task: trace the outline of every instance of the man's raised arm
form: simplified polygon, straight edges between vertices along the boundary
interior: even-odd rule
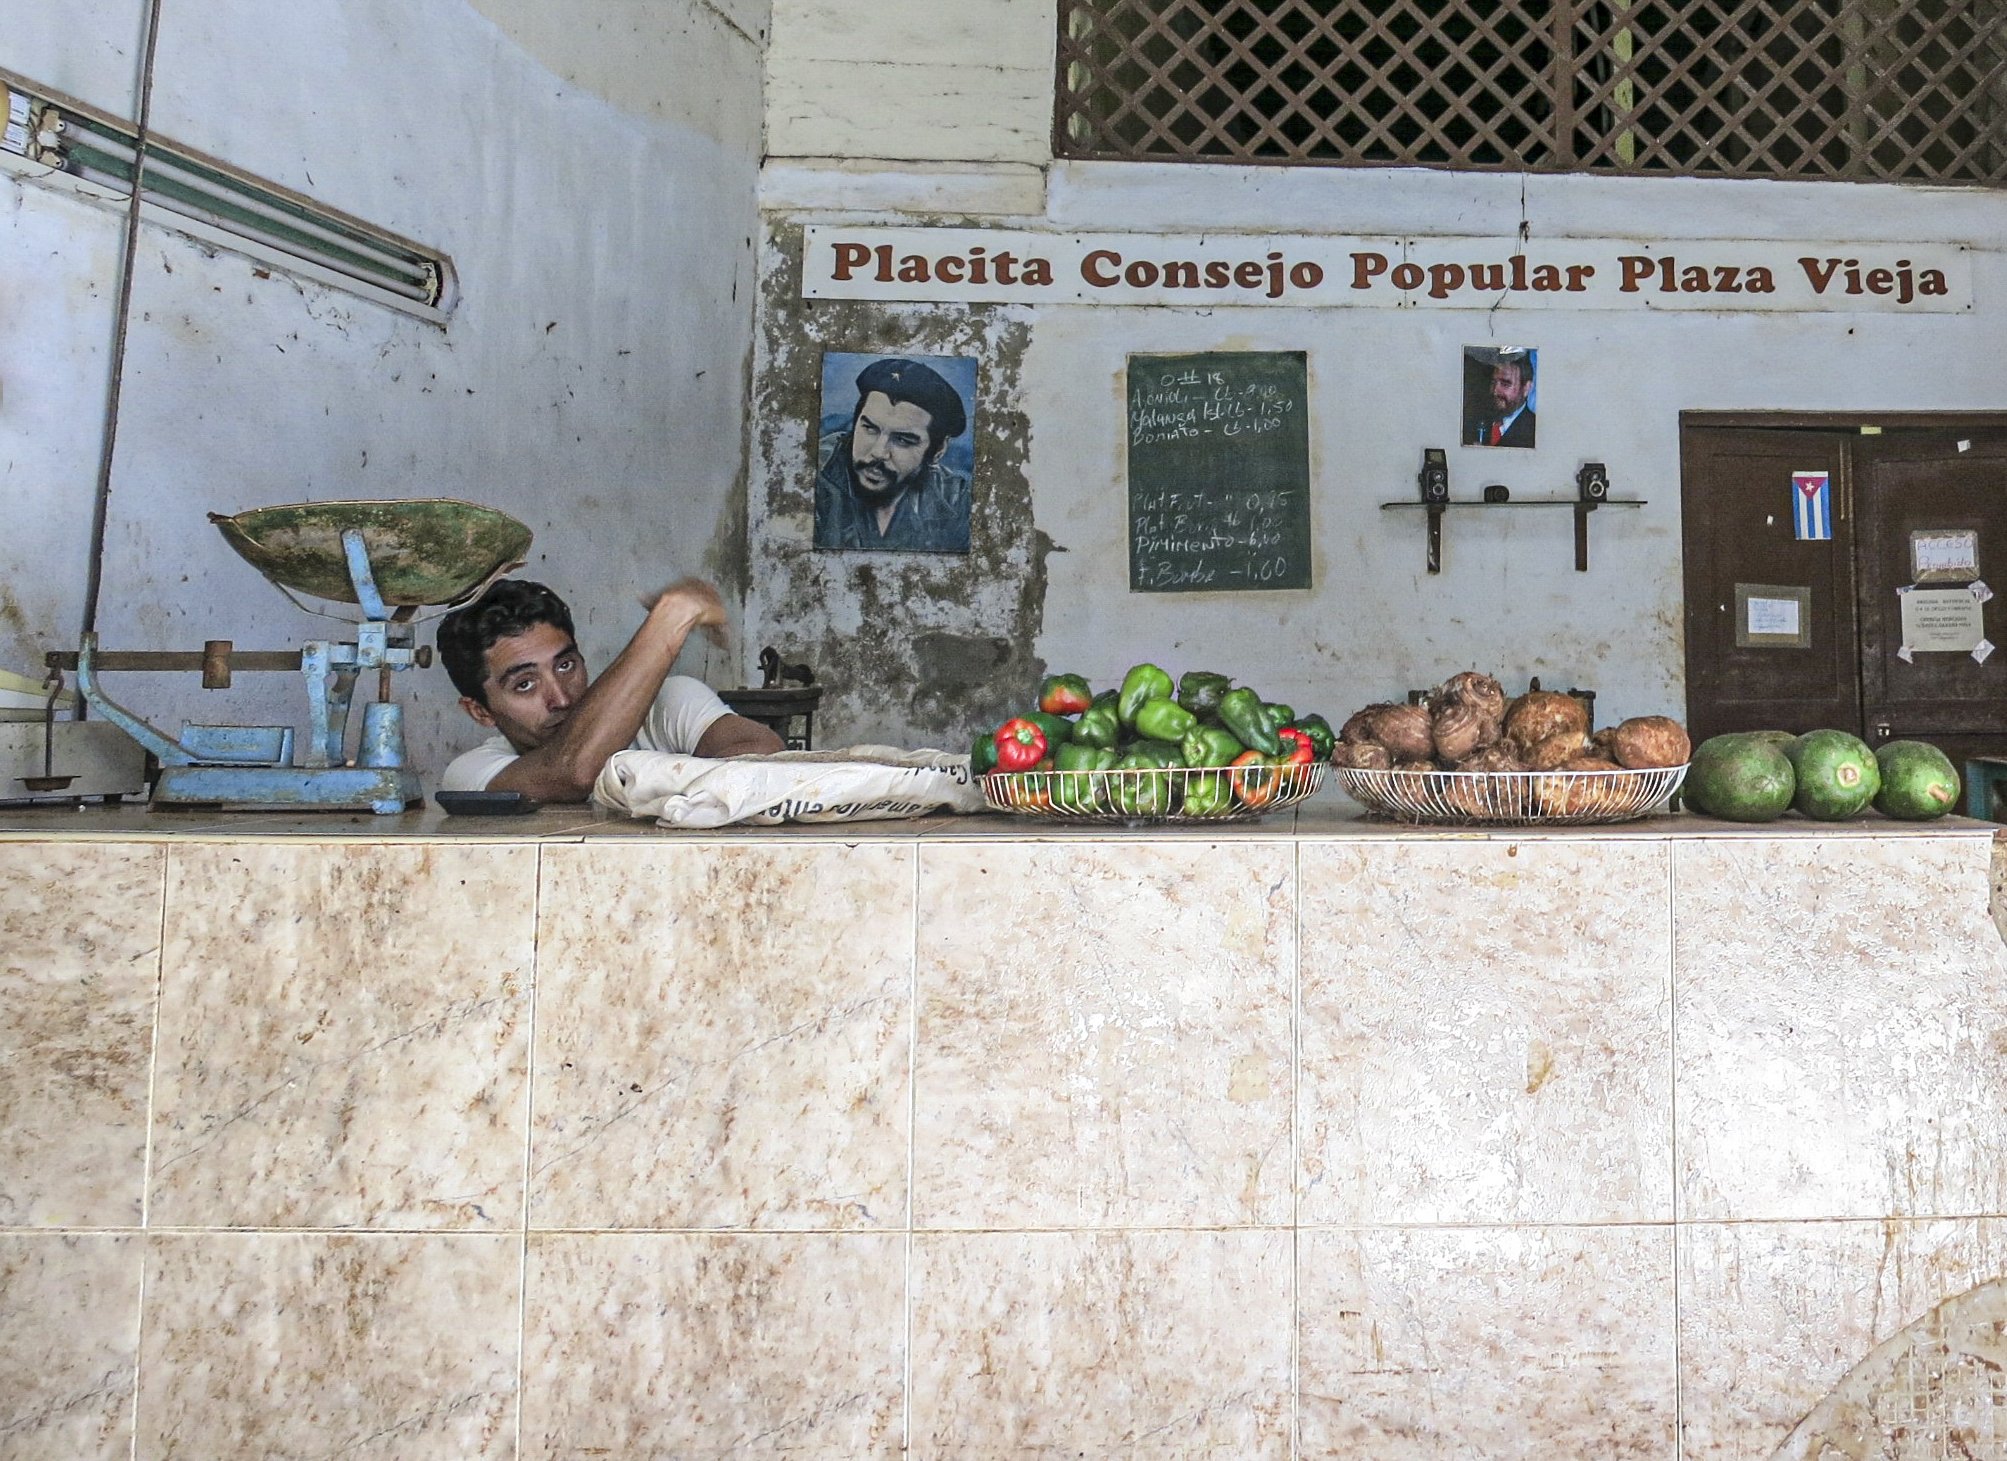
[[[724,607],[714,588],[698,580],[685,580],[668,586],[653,602],[641,627],[601,675],[592,680],[550,740],[522,754],[488,783],[491,790],[515,790],[542,802],[584,801],[611,755],[630,746],[692,629],[719,630],[726,621]]]

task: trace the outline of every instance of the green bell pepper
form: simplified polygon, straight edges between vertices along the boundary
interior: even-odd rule
[[[1232,686],[1231,678],[1214,672],[1202,671],[1190,671],[1181,676],[1178,685],[1177,703],[1201,719],[1217,713],[1220,700]]]
[[[1221,700],[1220,715],[1223,725],[1247,747],[1268,756],[1280,755],[1282,748],[1277,732],[1280,724],[1271,717],[1269,708],[1252,689],[1243,687],[1228,692]]]
[[[1151,739],[1175,742],[1179,741],[1196,726],[1197,716],[1168,698],[1152,698],[1143,702],[1135,712],[1134,727],[1141,736]]]
[[[977,777],[997,770],[998,751],[994,731],[977,734],[971,746],[971,773]]]
[[[1060,748],[1056,758],[1056,769],[1063,772],[1098,771],[1112,769],[1119,757],[1114,750],[1070,742]]]
[[[1023,717],[1039,727],[1045,737],[1048,748],[1055,749],[1070,739],[1075,723],[1071,718],[1034,710],[1025,712]]]
[[[1184,787],[1183,810],[1186,814],[1196,816],[1219,816],[1231,810],[1233,802],[1232,791],[1228,776],[1221,773],[1205,773],[1186,777]]]
[[[1170,699],[1174,692],[1169,675],[1154,664],[1142,663],[1131,667],[1123,681],[1118,696],[1118,716],[1124,726],[1134,727],[1137,712],[1146,701],[1153,699]]]
[[[1336,736],[1332,728],[1323,716],[1314,713],[1300,716],[1288,723],[1290,727],[1304,732],[1311,740],[1317,761],[1329,761],[1336,745]]]
[[[1071,728],[1070,739],[1074,743],[1097,748],[1115,748],[1121,739],[1122,728],[1114,701],[1098,700],[1079,716]]]
[[[1247,749],[1239,739],[1222,727],[1201,725],[1194,728],[1182,739],[1180,748],[1186,765],[1194,767],[1225,766]]]
[[[1112,768],[1119,758],[1114,750],[1070,742],[1059,749],[1055,763],[1058,774],[1053,794],[1053,803],[1059,810],[1085,813],[1105,810],[1107,806],[1103,777],[1095,774]]]
[[[1288,724],[1296,718],[1293,707],[1285,703],[1269,702],[1264,705],[1273,719],[1275,725],[1278,729],[1282,726]]]
[[[1122,774],[1113,778],[1115,803],[1118,810],[1127,816],[1148,817],[1168,815],[1173,806],[1174,779],[1168,767],[1176,764],[1175,747],[1167,756],[1160,743],[1142,742],[1117,761],[1114,770]]]

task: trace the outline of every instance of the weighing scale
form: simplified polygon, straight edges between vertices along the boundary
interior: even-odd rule
[[[51,670],[73,669],[90,713],[118,727],[157,759],[160,769],[150,802],[155,806],[355,810],[392,814],[422,799],[419,777],[405,762],[401,707],[390,700],[393,673],[431,663],[431,649],[415,647],[414,615],[425,606],[448,606],[470,599],[522,562],[533,534],[522,523],[491,508],[445,499],[296,503],[229,515],[209,514],[230,545],[300,609],[356,624],[353,640],[313,640],[294,651],[237,651],[229,641],[210,641],[201,652],[104,651],[86,634],[77,653],[46,656]],[[167,735],[108,697],[98,677],[108,671],[201,671],[205,689],[229,688],[233,671],[296,670],[304,677],[311,714],[307,743],[296,761],[294,726],[184,725],[179,738]],[[364,704],[358,750],[352,761],[344,754],[356,681],[370,669],[378,672],[375,701]],[[304,604],[299,594],[355,605],[360,622]]]

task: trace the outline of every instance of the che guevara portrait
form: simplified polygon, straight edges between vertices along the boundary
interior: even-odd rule
[[[977,363],[973,357],[875,355],[832,351],[824,354],[816,445],[814,544],[818,549],[948,553],[969,552]]]

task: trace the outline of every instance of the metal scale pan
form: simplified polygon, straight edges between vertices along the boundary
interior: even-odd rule
[[[191,655],[171,652],[102,653],[87,635],[77,656],[50,656],[51,664],[73,659],[79,689],[95,714],[125,730],[161,763],[151,801],[160,806],[401,810],[422,797],[418,777],[405,763],[400,708],[389,701],[393,672],[430,663],[431,651],[416,647],[412,618],[420,607],[462,602],[522,562],[533,536],[526,526],[498,510],[450,499],[303,502],[210,517],[233,548],[302,609],[338,618],[300,602],[298,594],[356,606],[361,614],[354,641],[309,641],[295,653],[240,653],[226,642],[211,643],[198,658],[207,688],[228,688],[233,658],[240,669],[298,668],[304,679],[311,710],[308,745],[296,760],[292,726],[186,725],[179,737],[168,736],[104,695],[97,677],[102,670],[186,670]],[[369,669],[378,671],[378,698],[365,706],[360,746],[352,764],[344,753],[355,680]]]
[[[361,532],[377,594],[384,605],[410,608],[451,604],[466,598],[523,561],[533,535],[523,523],[495,509],[452,499],[407,499],[298,503],[209,516],[233,549],[279,588],[334,602],[361,604],[343,546],[344,532]]]

